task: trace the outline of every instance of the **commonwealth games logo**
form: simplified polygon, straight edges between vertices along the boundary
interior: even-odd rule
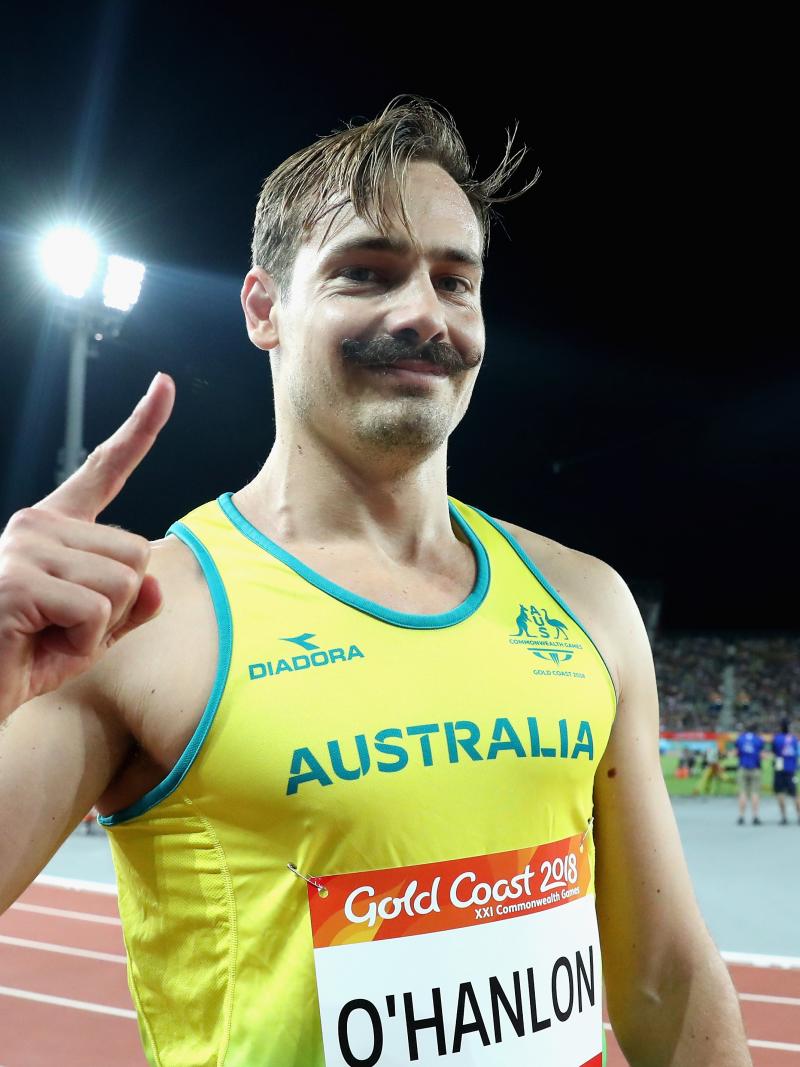
[[[547,608],[539,608],[534,604],[520,604],[516,622],[517,632],[509,637],[509,644],[523,646],[536,657],[556,664],[568,662],[583,646],[579,643],[570,641],[568,624],[556,617],[550,615]]]

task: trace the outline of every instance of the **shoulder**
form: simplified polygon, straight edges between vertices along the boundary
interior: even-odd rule
[[[529,557],[561,595],[561,586],[579,593],[581,599],[594,597],[629,596],[629,590],[620,575],[608,564],[594,556],[563,545],[554,540],[504,520],[497,520],[503,528],[515,538]]]
[[[176,536],[168,536],[150,543],[151,551],[150,562],[148,570],[162,582],[171,587],[188,588],[199,586],[204,580],[201,568],[194,554],[188,546]]]
[[[594,556],[563,545],[552,539],[504,520],[496,520],[517,542],[571,611],[577,616],[609,667],[616,691],[620,692],[626,656],[631,646],[640,648],[644,627],[634,599],[626,583],[613,567]]]
[[[145,645],[154,645],[174,634],[178,640],[178,631],[197,617],[195,613],[210,601],[206,579],[195,555],[187,545],[174,535],[151,542],[151,554],[148,570],[159,581],[163,597],[163,607],[158,616],[135,631],[118,644],[122,647],[129,638],[133,638],[128,647],[128,657],[142,651],[138,646],[137,636]],[[112,652],[119,646],[113,646]]]
[[[178,701],[198,667],[198,663],[215,662],[217,637],[215,614],[205,578],[191,550],[176,537],[171,536],[151,543],[151,555],[147,571],[159,581],[164,604],[158,615],[128,634],[110,649],[89,674],[85,684],[138,738],[143,717],[154,692],[172,691]],[[191,641],[187,648],[187,633],[191,633]]]

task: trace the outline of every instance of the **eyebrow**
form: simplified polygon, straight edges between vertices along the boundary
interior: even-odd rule
[[[374,237],[357,237],[335,243],[329,247],[323,262],[327,263],[330,259],[357,252],[387,252],[400,256],[407,255],[413,247],[409,241],[394,237],[376,236]],[[437,246],[430,249],[425,253],[432,259],[463,264],[482,272],[483,266],[481,258],[470,251],[453,246]]]

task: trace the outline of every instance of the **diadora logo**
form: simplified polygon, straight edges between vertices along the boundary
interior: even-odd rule
[[[309,651],[318,650],[320,646],[313,643],[309,640],[317,635],[307,632],[295,637],[289,637],[281,638],[281,640],[290,642],[305,650]]]
[[[364,653],[354,643],[347,647],[335,647],[325,650],[312,641],[317,634],[306,632],[296,636],[279,638],[305,651],[299,654],[248,664],[249,680],[257,680],[285,673],[291,673],[312,668],[323,667],[338,663],[346,663],[356,659],[365,659]]]
[[[515,621],[517,632],[509,637],[509,644],[522,646],[539,659],[556,664],[565,663],[573,659],[574,655],[584,647],[581,643],[570,640],[569,628],[572,624],[550,615],[547,608],[539,608],[534,604],[519,604],[519,612]]]

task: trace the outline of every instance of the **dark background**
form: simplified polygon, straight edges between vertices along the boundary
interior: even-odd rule
[[[49,491],[62,435],[67,343],[36,272],[35,238],[68,215],[92,226],[105,247],[148,264],[143,293],[118,341],[107,342],[89,368],[85,442],[90,449],[121,421],[159,368],[177,380],[177,409],[157,445],[104,518],[155,538],[190,508],[253,477],[271,447],[273,424],[268,363],[247,340],[237,294],[249,264],[250,229],[260,182],[285,157],[350,118],[375,115],[400,91],[429,95],[451,109],[482,175],[495,167],[514,119],[531,151],[515,184],[543,168],[535,189],[505,209],[493,232],[483,298],[489,347],[471,410],[450,443],[450,492],[484,510],[606,559],[631,582],[655,581],[662,590],[665,628],[798,628],[790,588],[797,588],[796,511],[800,385],[795,324],[797,269],[796,120],[782,25],[585,25],[547,29],[506,9],[364,7],[333,15],[309,5],[289,10],[244,4],[203,14],[196,5],[104,2],[20,9],[3,27],[0,168],[0,387],[2,394],[0,520]]]

